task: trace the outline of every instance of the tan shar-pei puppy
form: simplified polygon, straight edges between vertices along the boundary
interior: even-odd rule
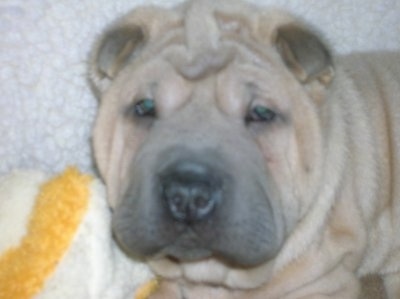
[[[374,273],[379,275],[387,298],[400,299],[400,56],[394,53],[352,55],[347,57],[332,57],[324,42],[310,29],[288,14],[231,0],[199,0],[188,2],[172,9],[149,7],[138,8],[113,24],[98,41],[91,59],[91,80],[101,99],[99,112],[94,131],[94,149],[99,170],[107,186],[110,203],[113,210],[113,230],[120,245],[130,256],[146,261],[162,282],[160,288],[151,298],[196,299],[212,298],[275,299],[333,299],[378,298],[374,295],[362,295],[361,277]]]

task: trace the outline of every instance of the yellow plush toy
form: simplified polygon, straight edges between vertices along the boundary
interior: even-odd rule
[[[0,226],[2,230],[0,237],[0,299],[64,299],[68,298],[81,299],[146,299],[159,285],[145,265],[127,258],[113,241],[110,229],[110,212],[106,202],[104,188],[100,181],[87,175],[81,174],[76,168],[70,168],[60,175],[52,178],[37,172],[16,172],[0,179]]]

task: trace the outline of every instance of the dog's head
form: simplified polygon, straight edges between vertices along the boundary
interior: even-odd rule
[[[99,170],[107,185],[109,199],[113,210],[113,228],[118,242],[128,253],[148,260],[158,274],[171,278],[184,278],[194,281],[246,288],[257,286],[266,280],[271,263],[280,251],[286,239],[311,204],[310,191],[319,174],[317,166],[321,157],[319,113],[326,88],[332,78],[332,66],[329,53],[319,39],[287,14],[263,11],[236,1],[193,1],[171,10],[151,7],[136,9],[109,28],[96,45],[91,63],[92,82],[102,98],[94,132],[94,149]]]

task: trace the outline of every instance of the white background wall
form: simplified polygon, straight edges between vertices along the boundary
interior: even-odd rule
[[[61,170],[67,165],[76,164],[84,171],[93,171],[90,151],[90,131],[97,104],[86,82],[86,58],[91,45],[96,36],[106,24],[117,16],[141,3],[151,1],[129,0],[0,0],[0,174],[15,168],[38,168],[52,172]],[[263,5],[283,6],[320,28],[338,53],[386,49],[400,49],[400,0],[251,0]],[[173,0],[159,0],[150,2],[165,5],[171,5],[178,2]]]

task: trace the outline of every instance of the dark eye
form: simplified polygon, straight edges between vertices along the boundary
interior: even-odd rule
[[[275,120],[275,119],[277,115],[274,111],[264,106],[257,105],[257,106],[252,107],[249,111],[246,117],[246,123],[255,122],[260,122],[269,123]]]
[[[139,100],[134,106],[134,112],[136,116],[141,117],[155,117],[156,115],[155,101],[153,99],[147,98],[146,98]]]

